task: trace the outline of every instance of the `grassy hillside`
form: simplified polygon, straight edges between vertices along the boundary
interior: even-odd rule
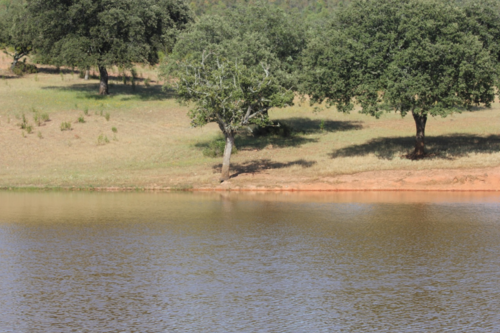
[[[19,186],[139,186],[170,186],[180,188],[217,184],[221,158],[206,157],[203,152],[219,136],[217,127],[213,124],[201,129],[192,128],[187,115],[188,107],[179,106],[171,94],[163,93],[154,69],[137,67],[141,79],[135,89],[129,84],[124,85],[116,69],[112,73],[110,96],[104,97],[97,95],[98,80],[85,81],[68,69],[59,74],[52,68],[42,68],[40,73],[16,78],[7,73],[9,58],[0,55],[0,179],[0,187]],[[235,140],[239,152],[232,157],[233,184],[255,183],[272,186],[294,181],[313,182],[321,178],[372,170],[454,168],[500,166],[500,119],[499,104],[494,104],[492,109],[480,109],[444,118],[429,119],[427,133],[428,150],[434,154],[432,158],[420,161],[410,161],[400,156],[413,149],[414,123],[410,116],[402,120],[398,114],[386,114],[379,120],[355,113],[344,115],[331,108],[315,114],[310,106],[297,104],[293,107],[271,111],[271,117],[284,123],[293,129],[291,137],[273,135],[253,137],[243,133]],[[34,115],[48,114],[50,121],[36,125]],[[21,127],[23,114],[32,133]],[[61,131],[61,123],[70,123],[71,130]],[[145,86],[145,79],[151,80],[151,86]]]

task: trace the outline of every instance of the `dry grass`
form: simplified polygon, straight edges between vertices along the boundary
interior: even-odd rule
[[[61,75],[46,67],[40,73],[19,78],[9,76],[7,70],[9,58],[0,54],[1,79],[0,85],[0,186],[162,186],[185,187],[217,184],[219,159],[203,156],[203,148],[218,135],[218,128],[213,124],[201,129],[191,128],[187,113],[188,108],[177,105],[172,95],[162,92],[154,69],[137,67],[139,77],[138,86],[124,85],[116,68],[112,73],[110,96],[103,98],[97,95],[97,80],[85,81],[67,69]],[[398,114],[387,114],[379,120],[355,113],[343,115],[330,108],[315,114],[308,105],[296,105],[292,108],[271,111],[271,117],[286,123],[294,129],[292,137],[267,136],[256,138],[241,135],[236,142],[239,151],[232,159],[235,184],[251,182],[253,178],[241,175],[252,175],[271,186],[289,181],[312,181],[325,177],[371,170],[457,168],[500,166],[500,119],[499,104],[494,104],[493,109],[480,109],[444,118],[429,119],[426,131],[429,151],[434,154],[433,158],[420,161],[412,161],[399,157],[413,148],[414,123],[410,116],[402,120]],[[50,121],[37,125],[33,119],[32,108],[49,115]],[[19,127],[23,113],[34,128],[29,135]],[[60,126],[64,122],[70,122],[72,130],[61,131]],[[149,88],[141,80],[150,79]],[[84,123],[77,120],[85,114]]]

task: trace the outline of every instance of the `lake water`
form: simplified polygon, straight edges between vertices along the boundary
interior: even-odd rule
[[[340,193],[309,195],[288,194],[96,193],[36,193],[0,192],[0,332],[345,332],[500,332],[500,196],[489,194],[403,193]]]

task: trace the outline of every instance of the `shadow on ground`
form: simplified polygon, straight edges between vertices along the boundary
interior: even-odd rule
[[[335,132],[344,131],[359,130],[363,129],[363,122],[357,121],[336,121],[330,120],[312,119],[304,117],[292,117],[294,118],[278,119],[273,121],[276,123],[283,123],[290,127],[297,132],[301,132],[305,134],[319,133],[324,132]]]
[[[133,100],[137,99],[145,101],[152,100],[163,100],[175,97],[175,92],[170,90],[164,91],[160,85],[152,85],[148,87],[141,85],[135,85],[135,87],[129,84],[129,85],[118,84],[111,82],[109,85],[109,96],[124,95],[123,100]],[[109,97],[107,96],[98,95],[99,87],[99,82],[93,83],[84,83],[73,84],[69,86],[50,86],[44,87],[41,89],[79,92],[83,94],[81,97],[87,99],[103,100]]]
[[[426,136],[426,150],[430,158],[454,160],[461,157],[465,157],[472,153],[488,154],[500,152],[500,135],[483,136],[468,134],[452,134],[443,136]],[[373,153],[379,158],[390,160],[395,157],[405,155],[412,152],[415,142],[415,137],[389,137],[373,139],[363,144],[349,146],[335,151],[330,154],[331,158],[363,156]]]
[[[311,167],[317,163],[316,161],[308,161],[301,159],[294,161],[284,163],[282,162],[274,162],[269,159],[261,159],[257,160],[254,160],[238,164],[231,164],[231,169],[233,173],[230,178],[234,178],[241,174],[249,173],[253,174],[261,172],[265,170],[269,170],[286,168],[294,166],[300,166],[303,168],[307,168]],[[218,164],[213,166],[214,173],[217,173],[221,172],[222,164]]]

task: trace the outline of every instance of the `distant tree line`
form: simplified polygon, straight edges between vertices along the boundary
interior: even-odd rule
[[[135,63],[159,64],[161,53],[166,55],[159,72],[167,79],[167,86],[176,90],[180,102],[191,103],[190,115],[193,126],[202,126],[211,122],[217,123],[226,140],[221,180],[228,180],[231,153],[236,133],[240,128],[252,124],[263,126],[275,126],[268,116],[271,108],[292,105],[295,97],[301,95],[313,104],[336,107],[338,111],[348,113],[358,105],[360,112],[379,118],[384,112],[398,112],[402,117],[411,114],[415,122],[416,134],[415,150],[407,157],[415,159],[425,157],[425,129],[428,118],[467,110],[476,105],[490,106],[498,92],[500,67],[500,0],[391,0],[313,1],[305,0],[247,1],[232,0],[210,1],[193,0],[189,3],[179,0],[0,0],[0,42],[11,50],[13,65],[29,52],[35,61],[58,66],[76,66],[83,70],[91,66],[100,68],[100,94],[108,94],[107,69],[111,66],[130,67]]]

